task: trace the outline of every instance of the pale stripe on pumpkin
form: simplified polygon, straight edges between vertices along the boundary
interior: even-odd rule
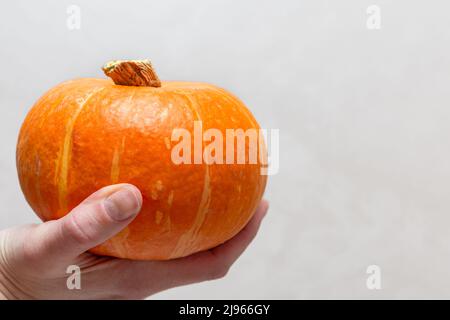
[[[112,184],[116,184],[118,182],[120,173],[120,159],[123,153],[125,145],[125,135],[121,140],[120,146],[117,146],[114,150],[112,161],[111,170],[111,182]]]
[[[90,99],[97,93],[103,90],[104,87],[100,88],[96,88],[92,91],[84,98],[78,104],[78,106],[73,115],[68,121],[66,125],[66,130],[59,158],[57,167],[59,170],[57,177],[58,195],[60,210],[63,213],[67,213],[68,206],[67,203],[67,195],[68,175],[71,157],[72,155],[72,149],[73,131],[76,120],[81,112],[83,108]]]
[[[115,148],[114,151],[112,161],[110,177],[112,184],[114,184],[118,182],[120,173],[120,159],[124,151],[125,147],[125,141],[126,137],[124,135],[121,140],[120,145]],[[132,102],[136,92],[136,90],[135,89],[123,105],[127,105],[125,106],[133,105]],[[127,126],[129,127],[130,125],[128,119]]]
[[[206,215],[208,211],[211,198],[210,176],[209,171],[209,167],[207,164],[204,179],[204,183],[201,200],[197,211],[195,220],[188,231],[185,232],[179,239],[175,248],[172,252],[171,257],[178,257],[183,256],[185,252],[189,249],[194,247],[196,240],[206,218]]]
[[[242,101],[241,101],[236,97],[230,93],[221,88],[210,87],[212,88],[209,88],[216,92],[220,93],[221,97],[229,102],[231,102],[237,106],[241,105],[245,107],[241,109],[244,111],[244,114],[247,119],[250,123],[253,128],[259,128],[259,126],[256,121],[250,113],[250,112]]]
[[[211,201],[211,194],[210,177],[209,166],[204,163],[205,169],[204,181],[201,199],[197,210],[196,217],[194,221],[189,230],[186,231],[179,239],[174,249],[171,254],[173,258],[182,256],[190,249],[194,248],[197,239],[204,222],[205,222],[207,213],[209,209],[209,205]],[[198,104],[196,100],[191,98],[189,95],[184,96],[190,101],[189,107],[196,116],[196,120],[202,121],[200,115],[198,111]]]

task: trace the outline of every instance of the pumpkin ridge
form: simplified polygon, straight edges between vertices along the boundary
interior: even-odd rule
[[[79,104],[77,109],[70,119],[66,125],[66,130],[62,146],[60,150],[60,155],[58,161],[59,165],[58,168],[60,168],[57,177],[57,183],[59,203],[61,212],[67,212],[68,207],[67,204],[67,193],[68,175],[71,157],[72,149],[73,137],[72,135],[76,120],[86,104],[90,101],[91,98],[97,94],[105,89],[105,87],[93,89]]]
[[[195,220],[190,227],[179,239],[171,255],[175,257],[176,256],[184,255],[188,249],[193,249],[197,238],[202,227],[205,221],[211,199],[210,176],[209,169],[209,165],[205,163],[205,174],[204,178],[202,194],[197,211]],[[196,115],[197,121],[202,121],[200,114],[198,110],[198,102],[193,98],[186,92],[184,96],[190,102],[189,106],[193,113]]]

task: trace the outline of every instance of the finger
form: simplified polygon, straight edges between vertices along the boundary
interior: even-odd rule
[[[40,259],[59,260],[72,259],[91,248],[99,245],[119,232],[131,222],[136,216],[142,205],[142,197],[140,192],[135,186],[128,184],[119,184],[103,188],[93,194],[72,210],[69,214],[58,220],[50,221],[37,226],[33,231],[27,240],[29,253],[36,256]]]
[[[222,264],[229,267],[236,261],[249,245],[255,237],[258,231],[262,221],[268,210],[269,206],[268,201],[262,200],[255,213],[253,217],[245,227],[234,237],[223,244],[210,250],[211,253],[218,262],[219,266]]]
[[[223,244],[213,249],[191,255],[187,257],[165,261],[127,261],[124,270],[124,286],[130,290],[150,286],[149,291],[145,292],[146,288],[142,288],[147,295],[152,293],[174,287],[223,277],[231,266],[239,257],[255,237],[263,219],[268,209],[268,202],[263,200],[256,210],[254,215],[247,225],[234,237]],[[154,285],[158,285],[157,289]]]

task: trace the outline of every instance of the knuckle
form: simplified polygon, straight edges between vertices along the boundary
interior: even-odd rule
[[[83,244],[92,242],[94,239],[92,235],[90,235],[88,231],[83,228],[78,219],[76,215],[71,215],[65,221],[62,225],[62,230],[63,236],[68,237],[76,243]]]
[[[229,267],[228,266],[224,264],[219,264],[221,265],[217,265],[212,268],[209,269],[208,278],[208,279],[213,280],[215,280],[223,278],[227,275],[229,271]]]

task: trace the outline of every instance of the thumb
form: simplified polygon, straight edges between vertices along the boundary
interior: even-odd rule
[[[97,246],[116,234],[126,227],[136,216],[140,210],[142,205],[142,196],[139,190],[135,186],[128,184],[118,184],[103,188],[91,195],[67,215],[58,220],[50,221],[40,225],[34,229],[28,242],[31,247],[31,253],[36,255],[43,259],[49,259],[50,261],[72,259],[91,248]]]

